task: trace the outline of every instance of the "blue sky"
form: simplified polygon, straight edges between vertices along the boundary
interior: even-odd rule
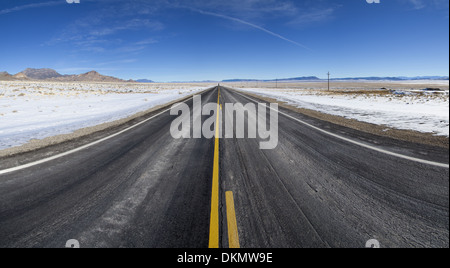
[[[0,0],[0,71],[7,71],[13,74],[28,68],[52,68],[64,74],[82,73],[92,70],[126,79],[144,78],[161,81],[219,80],[237,78],[269,79],[303,76],[316,76],[325,78],[328,71],[335,77],[449,75],[449,0],[383,0],[378,4],[369,4],[364,0],[146,0],[80,0],[80,4],[69,4],[64,0]]]

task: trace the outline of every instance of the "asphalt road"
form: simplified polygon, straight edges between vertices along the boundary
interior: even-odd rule
[[[215,156],[215,139],[174,139],[170,134],[171,123],[176,118],[166,111],[138,126],[85,149],[37,165],[0,175],[0,247],[64,247],[68,239],[76,239],[85,247],[208,248],[211,230],[217,228],[220,247],[227,248],[232,242],[229,238],[230,222],[226,192],[232,192],[239,245],[243,248],[364,247],[368,240],[377,239],[383,247],[449,247],[449,168],[411,160],[407,157],[448,164],[448,150],[400,142],[363,133],[317,120],[280,108],[279,121],[279,144],[274,150],[259,150],[259,139],[221,139],[218,154],[218,203],[219,226],[211,224],[214,194],[213,179]],[[220,87],[220,103],[256,103],[254,99],[246,97],[230,89]],[[203,103],[217,103],[219,89],[215,88],[202,94]],[[339,136],[333,136],[306,125],[302,121]],[[371,149],[377,148],[405,156],[404,158]],[[191,99],[185,102],[192,108],[194,103]],[[203,115],[203,121],[212,115]]]

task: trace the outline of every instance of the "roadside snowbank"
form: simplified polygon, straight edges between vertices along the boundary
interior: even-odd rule
[[[125,118],[135,114],[195,93],[203,90],[208,87],[175,86],[171,85],[162,86],[134,84],[125,85],[99,84],[35,83],[19,82],[0,82],[0,150],[22,145],[33,139],[41,139],[62,134],[68,134],[80,129]]]
[[[400,129],[413,130],[425,133],[432,133],[439,136],[449,136],[449,95],[448,91],[442,92],[396,92],[392,94],[381,94],[371,93],[365,94],[348,92],[343,94],[336,94],[336,92],[328,92],[321,90],[277,89],[246,88],[240,90],[285,102],[297,107],[309,109],[328,114],[340,116],[365,122]]]

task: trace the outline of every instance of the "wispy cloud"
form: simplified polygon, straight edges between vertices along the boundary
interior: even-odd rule
[[[190,8],[192,10],[201,14],[212,16],[228,20],[249,26],[256,29],[264,32],[280,39],[286,41],[304,49],[311,50],[311,49],[304,45],[292,40],[285,37],[281,35],[271,31],[267,29],[249,22],[236,18],[221,14]]]
[[[410,6],[415,10],[421,10],[426,8],[430,8],[440,10],[447,10],[448,12],[449,5],[449,1],[447,0],[402,0],[402,1]]]
[[[100,66],[111,65],[126,64],[133,63],[139,61],[136,59],[123,59],[125,60],[121,60],[111,61],[98,63],[95,65]]]
[[[331,7],[323,9],[318,9],[310,10],[301,14],[300,14],[293,19],[287,24],[291,25],[299,25],[301,26],[328,21],[333,18],[333,15],[335,11],[335,8]]]
[[[158,41],[152,38],[150,38],[140,41],[139,41],[134,44],[139,45],[148,45],[158,43]]]
[[[175,0],[171,4],[203,10],[215,13],[226,14],[234,17],[238,17],[244,20],[264,19],[278,17],[294,16],[298,13],[298,9],[294,1],[288,0],[229,0],[225,1],[221,0]]]
[[[117,8],[113,9],[106,8],[99,12],[88,14],[80,18],[66,26],[63,31],[58,34],[44,45],[49,45],[70,44],[74,50],[83,52],[120,54],[127,53],[136,53],[145,49],[158,41],[153,38],[149,38],[139,41],[130,40],[122,38],[124,33],[137,32],[147,33],[162,31],[166,27],[161,22],[151,20],[142,16],[135,16],[135,13],[130,10],[119,12]],[[129,7],[130,5],[123,5]]]
[[[152,1],[140,0],[121,1],[117,0],[83,0],[95,3],[102,3],[99,11],[79,19],[67,26],[65,30],[46,44],[66,43],[70,42],[84,51],[89,51],[97,53],[109,51],[108,44],[123,45],[122,50],[126,52],[140,51],[155,41],[137,44],[119,44],[114,40],[110,40],[114,35],[131,30],[159,31],[165,28],[161,22],[149,20],[149,15],[156,14],[160,11],[169,8],[182,8],[191,10],[201,14],[220,18],[253,28],[307,50],[312,50],[303,44],[270,30],[262,25],[268,20],[281,17],[285,20],[292,20],[296,17],[300,21],[318,21],[323,19],[333,11],[329,9],[322,13],[315,13],[301,16],[297,3],[290,0],[230,0],[226,1],[218,0],[156,0]],[[67,3],[63,0],[27,5],[3,11],[4,12],[12,12],[26,9]],[[116,46],[115,51],[121,51]]]
[[[170,2],[172,7],[177,8],[182,8],[206,15],[213,16],[253,28],[295,45],[304,49],[312,50],[305,45],[299,42],[293,40],[270,29],[264,25],[268,23],[275,23],[292,26],[305,26],[325,22],[332,19],[336,10],[340,5],[335,3],[332,3],[328,0],[306,0],[302,1],[284,0],[229,0],[225,1],[219,0],[174,0]]]
[[[21,11],[25,10],[30,9],[45,7],[54,6],[64,4],[68,4],[64,1],[60,1],[53,1],[49,2],[37,3],[25,5],[17,6],[12,8],[0,10],[0,15]]]
[[[422,9],[426,7],[426,4],[421,0],[408,0],[413,7],[413,8],[417,10]]]
[[[122,34],[131,31],[140,31],[149,33],[163,30],[166,25],[154,19],[158,17],[161,11],[173,8],[189,10],[205,15],[227,20],[265,33],[303,49],[312,50],[307,46],[286,36],[269,29],[265,24],[273,20],[284,21],[284,25],[289,24],[295,25],[323,21],[330,17],[333,12],[334,8],[319,9],[309,12],[303,8],[303,3],[290,0],[230,0],[226,1],[218,0],[131,0],[127,1],[119,0],[82,0],[99,6],[98,11],[88,14],[67,25],[63,31],[57,35],[45,45],[71,44],[74,50],[96,53],[138,53],[156,42],[153,37],[139,42],[128,40],[120,40]],[[2,11],[4,13],[39,7],[65,4],[66,0],[61,0],[22,6]]]
[[[128,31],[132,30],[145,29],[153,31],[159,31],[164,29],[164,25],[157,21],[151,21],[147,19],[141,19],[135,18],[137,19],[132,19],[116,25],[101,27],[94,29],[88,33],[91,36],[99,36],[97,37],[103,36],[112,35],[118,32],[123,31]]]

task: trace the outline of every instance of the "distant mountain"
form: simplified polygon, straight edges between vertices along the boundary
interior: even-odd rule
[[[266,80],[248,79],[232,79],[224,80],[221,82],[274,82],[278,81],[279,82],[298,81],[317,81],[321,79],[315,76],[308,76],[306,77],[300,77],[290,78],[276,79]]]
[[[0,72],[0,81],[8,81],[15,80],[14,77],[7,72]]]
[[[59,77],[48,79],[46,79],[50,81],[71,82],[117,82],[119,83],[127,81],[120,79],[110,76],[106,76],[102,75],[95,71],[91,71],[86,73],[78,75],[66,75]]]
[[[146,79],[138,79],[140,80],[136,80],[136,82],[141,83],[154,83],[154,81]]]
[[[30,78],[25,75],[25,74],[21,72],[19,73],[18,73],[14,75],[13,76],[14,79],[17,80],[30,80]]]
[[[399,77],[400,79],[407,80],[449,80],[449,77],[447,76],[417,76],[415,77]]]
[[[283,81],[281,82],[286,81],[312,81],[319,80],[321,79],[315,76],[308,76],[306,77],[302,77],[290,78],[278,80],[279,81]],[[273,80],[271,81],[275,81],[277,80]]]
[[[407,77],[402,76],[398,77],[366,77],[340,78],[336,78],[330,79],[334,81],[345,80],[359,80],[380,81],[397,81],[426,80],[449,80],[449,76],[427,76]]]
[[[26,77],[35,80],[43,80],[53,78],[62,77],[62,75],[52,69],[37,69],[29,68],[15,75],[19,78],[22,77]]]
[[[115,77],[102,75],[95,71],[91,71],[83,74],[77,75],[62,75],[52,69],[35,69],[29,68],[12,76],[8,73],[4,72],[0,73],[0,81],[9,81],[13,80],[26,81],[34,80],[41,81],[46,81],[69,82],[114,82],[118,83],[127,82],[135,82],[131,80],[126,81]]]
[[[263,80],[247,79],[226,79],[228,80],[223,80],[220,82],[250,82],[265,81]]]

